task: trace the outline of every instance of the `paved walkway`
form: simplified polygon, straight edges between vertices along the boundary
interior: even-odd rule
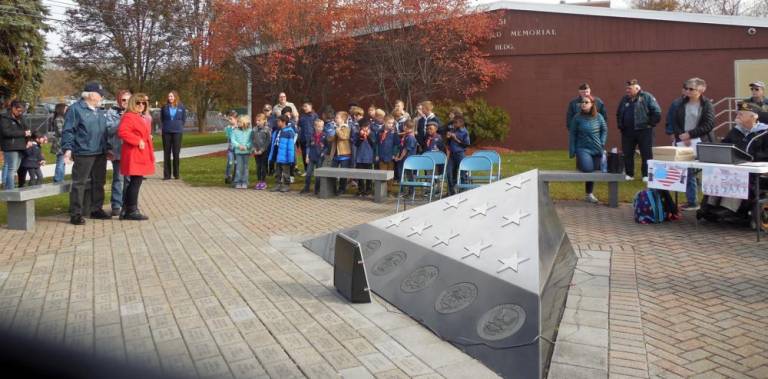
[[[182,373],[190,377],[390,377],[493,377],[492,373],[381,300],[369,305],[348,305],[330,287],[330,267],[298,245],[299,239],[382,217],[392,212],[394,204],[378,204],[355,198],[321,200],[306,196],[224,188],[192,188],[181,182],[150,179],[142,191],[141,206],[151,218],[150,222],[90,221],[83,228],[69,225],[65,216],[40,218],[34,232],[0,230],[0,324],[89,351]],[[703,224],[697,227],[689,220],[659,225],[636,225],[628,205],[617,209],[565,201],[556,207],[581,258],[558,339],[550,377],[575,378],[624,377],[768,377],[768,242],[755,243],[751,231]]]

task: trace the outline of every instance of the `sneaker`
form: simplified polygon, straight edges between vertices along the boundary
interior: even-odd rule
[[[695,204],[683,204],[679,206],[679,210],[684,211],[697,211],[701,208],[697,205]]]
[[[91,212],[90,217],[92,219],[111,219],[112,215],[108,214],[101,209],[98,209],[98,210]]]
[[[644,182],[648,182],[648,178],[649,177],[645,176],[643,178],[642,176],[642,181]]]
[[[74,225],[84,225],[86,222],[84,218],[80,215],[75,215],[70,218],[70,223]]]
[[[290,182],[292,185],[295,181],[295,177],[294,176],[290,176]]]
[[[289,186],[285,186],[281,187],[279,191],[285,193],[285,192],[289,192],[290,190]]]
[[[271,189],[270,188],[270,192],[276,192],[281,191],[282,187],[282,185],[278,185],[280,184],[277,185]]]
[[[224,179],[224,183],[227,184],[231,184],[232,179],[229,177],[225,177]],[[167,179],[163,179],[166,180],[170,178],[165,178]]]
[[[598,203],[598,200],[594,194],[590,193],[585,196],[585,201],[591,203],[595,204]]]
[[[634,179],[634,177],[633,176],[625,175],[625,180],[628,181],[633,181]]]
[[[121,213],[122,209],[120,208],[112,208],[111,213],[112,216],[115,217],[119,216]]]
[[[304,172],[299,176],[304,177],[306,177],[307,173],[306,175],[306,172]]]
[[[258,189],[261,190],[265,190],[267,187],[267,183],[265,182],[261,182]]]
[[[125,214],[121,216],[121,220],[125,220],[142,221],[150,219],[145,215],[144,215],[137,210],[132,212]]]
[[[309,190],[307,189],[302,189],[300,192],[300,194],[305,194],[309,193]]]

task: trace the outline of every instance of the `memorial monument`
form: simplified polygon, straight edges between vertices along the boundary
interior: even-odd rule
[[[343,231],[361,244],[371,289],[380,296],[504,377],[513,378],[545,377],[576,261],[576,256],[536,170],[534,170]],[[305,241],[304,245],[333,265],[335,233]]]

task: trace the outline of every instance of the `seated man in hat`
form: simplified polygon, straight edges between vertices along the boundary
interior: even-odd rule
[[[754,111],[758,114],[758,118],[761,123],[768,124],[768,99],[765,95],[765,82],[761,81],[757,81],[749,84],[751,93],[751,96],[743,101],[745,103]]]
[[[736,124],[722,141],[724,143],[730,143],[751,155],[754,161],[768,161],[768,125],[758,121],[758,115],[748,103],[741,103],[736,119]],[[754,207],[754,202],[757,197],[754,191],[754,184],[758,178],[758,174],[750,174],[749,183],[749,200],[711,196],[704,199],[699,216],[709,219],[708,214],[714,214],[717,207],[721,207],[733,212],[740,217],[746,217]],[[761,190],[768,189],[768,177],[759,177]]]

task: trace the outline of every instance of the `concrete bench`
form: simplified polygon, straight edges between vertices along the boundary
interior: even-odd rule
[[[373,180],[374,198],[374,202],[381,203],[386,201],[387,195],[387,181],[394,179],[394,171],[388,170],[375,170],[348,168],[321,167],[315,170],[314,173],[316,180],[320,180],[319,198],[329,198],[335,194],[335,179],[346,178],[350,179],[369,180]]]
[[[619,183],[626,181],[624,174],[620,174],[597,172],[588,173],[576,171],[545,171],[541,170],[539,174],[540,181],[545,183],[544,189],[548,192],[548,182],[585,182],[589,181],[596,182],[607,182],[609,189],[609,207],[618,207],[618,187]]]
[[[53,196],[69,192],[71,188],[71,182],[63,182],[61,183],[53,183],[0,191],[0,201],[7,201],[8,228],[15,230],[33,230],[35,223],[35,200],[46,197]]]

